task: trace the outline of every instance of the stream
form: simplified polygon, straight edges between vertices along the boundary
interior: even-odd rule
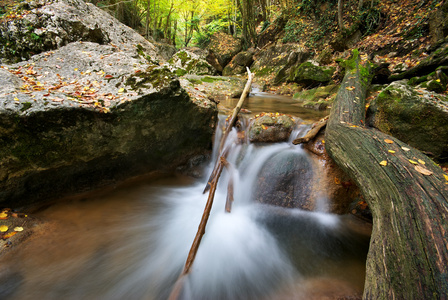
[[[227,160],[235,167],[232,173],[235,183],[233,204],[231,213],[224,212],[230,171],[222,172],[210,217],[191,272],[184,284],[181,300],[233,300],[340,299],[360,299],[363,291],[369,236],[356,229],[363,224],[351,215],[334,215],[326,211],[326,203],[332,200],[322,196],[314,211],[277,207],[257,202],[254,197],[260,170],[273,157],[300,157],[306,160],[310,156],[299,146],[294,146],[291,142],[297,135],[304,134],[312,122],[329,113],[300,108],[293,99],[256,92],[249,98],[244,108],[250,111],[249,116],[262,112],[281,112],[305,120],[306,125],[298,125],[288,142],[265,145],[235,144],[236,133],[232,132],[227,140],[231,149]],[[0,276],[8,279],[1,281],[0,298],[12,300],[39,299],[118,299],[166,299],[182,269],[198,227],[208,195],[202,193],[207,178],[194,179],[179,174],[156,179],[143,177],[94,192],[64,199],[50,205],[46,205],[33,212],[37,217],[46,220],[35,233],[19,246],[0,258]],[[217,155],[216,146],[222,131],[217,129],[213,162]],[[233,109],[237,98],[220,104]],[[208,177],[213,166],[212,161],[203,174]],[[225,116],[221,115],[220,122],[224,122]]]

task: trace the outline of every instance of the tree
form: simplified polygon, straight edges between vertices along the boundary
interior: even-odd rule
[[[448,295],[448,251],[446,242],[448,230],[448,223],[445,219],[448,214],[448,188],[446,174],[427,157],[419,151],[394,138],[374,129],[364,127],[365,122],[365,96],[371,77],[368,65],[360,63],[358,54],[354,51],[354,57],[346,63],[346,73],[333,105],[326,130],[325,143],[327,152],[358,186],[372,211],[373,219],[373,228],[368,256],[364,295],[364,299],[446,299]]]

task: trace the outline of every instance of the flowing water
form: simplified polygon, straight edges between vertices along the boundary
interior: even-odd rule
[[[0,259],[0,299],[21,299],[166,299],[182,269],[202,215],[207,196],[202,193],[206,180],[177,176],[154,180],[140,179],[127,184],[72,198],[41,208],[35,215],[46,220],[32,237]],[[235,144],[236,133],[232,132],[228,140],[230,150],[228,161],[235,166],[233,170],[224,170],[220,179],[211,214],[191,272],[187,277],[182,292],[181,299],[206,300],[259,299],[263,300],[298,299],[337,299],[343,297],[354,299],[362,295],[365,259],[369,238],[355,230],[356,224],[351,217],[328,214],[324,208],[313,212],[296,209],[288,209],[260,204],[253,199],[257,178],[261,168],[272,157],[308,156],[300,146],[293,146],[290,142],[262,145]],[[303,111],[288,98],[260,95],[250,98],[247,108],[254,113],[273,110],[311,120],[319,118],[323,113]],[[231,176],[234,180],[234,201],[231,214],[224,211],[227,192],[227,184]],[[292,138],[304,131],[307,126],[298,126]],[[219,129],[214,140],[220,138]],[[205,174],[211,171],[210,165]]]

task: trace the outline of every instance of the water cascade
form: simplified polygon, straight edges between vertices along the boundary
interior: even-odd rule
[[[238,137],[235,129],[226,140],[230,151],[227,159],[234,167],[233,171],[224,170],[219,181],[211,214],[191,272],[187,277],[182,290],[181,299],[191,300],[243,300],[317,299],[324,296],[332,297],[362,295],[365,258],[370,237],[353,230],[353,221],[350,217],[331,214],[326,211],[326,199],[324,191],[312,211],[295,208],[285,208],[261,203],[257,198],[270,196],[259,192],[262,188],[275,191],[275,186],[281,179],[277,173],[264,170],[269,164],[279,166],[285,160],[289,169],[312,168],[309,156],[303,149],[288,142],[258,145],[237,142]],[[5,258],[0,262],[4,267],[0,274],[0,296],[6,296],[10,299],[166,299],[182,269],[195,234],[207,199],[207,194],[203,194],[206,178],[194,180],[179,178],[142,184],[137,187],[123,187],[107,193],[54,206],[42,212],[45,216],[69,223],[60,233],[50,237],[37,237],[28,242],[28,246],[14,255],[20,263],[13,263]],[[229,176],[234,178],[234,201],[231,213],[224,212]],[[310,125],[296,127],[291,138],[303,134]],[[299,199],[302,192],[306,194],[306,186],[294,187],[294,193]],[[311,170],[300,180],[312,182],[315,170]],[[223,117],[215,138],[219,142]],[[260,181],[260,176],[264,172],[270,181]],[[15,281],[6,281],[1,278],[11,278],[12,274],[17,277]],[[211,173],[211,164],[205,172],[206,176]],[[217,155],[216,141],[213,162]],[[72,203],[80,208],[72,208]]]

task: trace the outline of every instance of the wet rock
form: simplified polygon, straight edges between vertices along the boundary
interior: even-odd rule
[[[331,84],[330,85],[319,87],[313,89],[303,90],[294,94],[293,98],[299,101],[303,102],[303,106],[306,107],[313,108],[318,110],[327,109],[328,105],[332,103],[340,86]]]
[[[164,60],[157,52],[156,47],[136,32],[127,26],[122,24],[107,13],[93,5],[80,0],[64,0],[44,1],[38,0],[30,11],[23,14],[23,18],[14,18],[0,24],[0,41],[1,39],[0,58],[2,63],[16,62],[29,59],[33,55],[43,52],[56,49],[72,42],[79,41],[93,42],[104,45],[109,44],[121,50],[139,45],[142,53],[156,60]]]
[[[448,97],[421,89],[415,89],[402,80],[391,84],[381,92],[371,104],[368,110],[368,123],[382,131],[389,134],[422,151],[440,161],[446,161],[448,157]]]
[[[268,114],[264,114],[257,115],[251,122],[248,129],[249,133],[249,138],[250,142],[259,142],[263,143],[272,142],[280,142],[288,140],[289,137],[295,125],[295,121],[292,117],[282,114],[274,114],[272,113]]]
[[[310,161],[306,154],[292,151],[287,151],[276,154],[265,163],[259,174],[259,179],[255,189],[255,199],[262,203],[278,206],[292,208],[301,208],[307,210],[311,210],[315,207],[311,199],[313,180],[313,169]]]
[[[138,44],[123,50],[114,46],[87,42],[75,42],[56,50],[34,56],[28,61],[1,69],[0,76],[12,79],[9,85],[3,88],[0,97],[0,200],[11,202],[16,206],[93,188],[154,170],[171,170],[187,161],[190,157],[210,150],[216,115],[216,104],[206,99],[191,100],[168,65],[162,66],[143,53]]]
[[[204,59],[206,58],[204,54],[199,52],[199,54],[190,51],[185,49],[182,49],[173,55],[173,56],[168,62],[175,67],[175,72],[178,76],[182,76],[186,74],[205,75],[217,75],[217,71]]]
[[[289,77],[288,81],[297,83],[306,87],[312,88],[321,85],[326,85],[332,80],[332,76],[336,69],[335,67],[319,66],[315,65],[312,61],[308,61],[296,66],[291,68]]]

